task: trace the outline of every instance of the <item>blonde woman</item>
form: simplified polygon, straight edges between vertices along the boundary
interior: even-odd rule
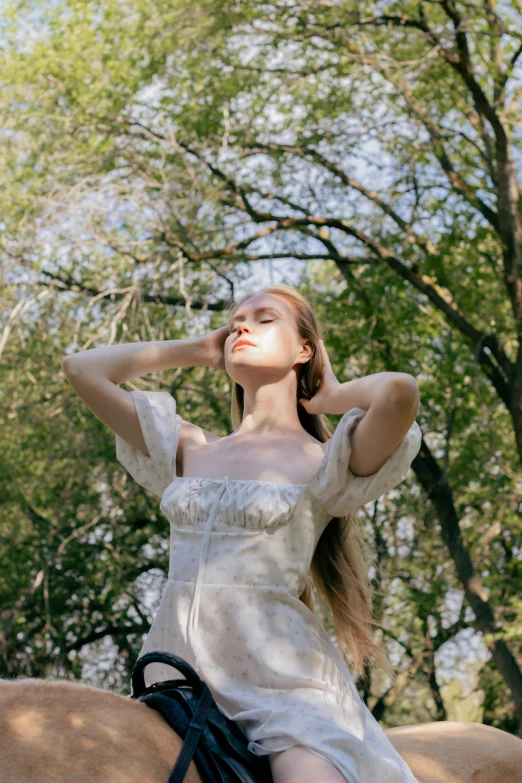
[[[270,285],[231,304],[226,325],[200,338],[103,347],[64,358],[63,368],[72,385],[91,411],[116,433],[116,456],[135,480],[161,498],[160,509],[170,522],[170,568],[161,603],[139,655],[152,650],[168,650],[186,659],[205,680],[222,712],[241,726],[255,755],[269,754],[274,783],[416,783],[416,779],[360,697],[352,675],[362,675],[365,664],[394,673],[383,651],[372,642],[371,599],[360,524],[354,511],[403,481],[420,447],[421,433],[415,419],[420,404],[416,380],[407,373],[382,372],[341,384],[334,376],[321,335],[321,326],[309,302],[293,287]],[[232,433],[223,438],[181,418],[168,392],[124,391],[118,384],[157,370],[197,365],[209,366],[227,372],[232,382]],[[330,639],[311,604],[311,585],[336,624],[338,646]],[[146,669],[146,684],[174,677],[172,669],[154,663]],[[324,414],[343,414],[333,434]],[[346,664],[345,653],[352,657],[351,671]]]

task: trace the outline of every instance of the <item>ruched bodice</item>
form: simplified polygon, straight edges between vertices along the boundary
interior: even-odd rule
[[[176,477],[163,493],[160,508],[171,522],[178,525],[196,525],[205,521],[218,493],[220,496],[219,502],[214,512],[215,523],[259,530],[282,525],[289,522],[297,507],[304,485],[298,484],[285,484],[265,481],[229,479],[226,475],[223,480],[198,477]],[[267,498],[271,499],[267,510]]]
[[[323,459],[305,484],[289,484],[267,481],[175,476],[177,446],[181,422],[174,399],[165,392],[132,391],[149,457],[116,435],[116,456],[137,482],[160,497],[160,510],[170,522],[170,559],[168,575],[161,602],[140,654],[157,649],[170,651],[186,659],[205,680],[223,714],[237,722],[249,740],[248,748],[259,756],[301,744],[336,765],[350,783],[368,783],[377,779],[393,783],[416,783],[414,776],[362,701],[350,672],[317,617],[300,599],[318,540],[332,517],[344,515],[377,498],[402,481],[420,447],[421,433],[416,421],[379,470],[369,476],[357,477],[350,471],[351,435],[367,411],[356,407],[344,414],[326,445]],[[146,684],[174,677],[171,669],[154,663],[146,669]]]

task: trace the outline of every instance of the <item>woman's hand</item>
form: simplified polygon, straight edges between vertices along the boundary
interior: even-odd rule
[[[225,342],[230,333],[228,324],[211,332],[203,337],[203,344],[205,345],[206,365],[219,370],[226,371],[224,351],[225,351]]]
[[[331,413],[329,402],[330,398],[337,390],[341,384],[334,375],[326,349],[323,340],[319,340],[319,344],[323,362],[323,369],[321,382],[318,390],[311,399],[301,398],[298,401],[305,409],[309,413],[315,415]]]

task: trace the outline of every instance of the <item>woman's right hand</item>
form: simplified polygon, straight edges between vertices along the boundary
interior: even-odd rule
[[[224,350],[225,352],[225,342],[230,333],[228,324],[209,333],[202,338],[206,349],[206,365],[216,369],[226,371]]]

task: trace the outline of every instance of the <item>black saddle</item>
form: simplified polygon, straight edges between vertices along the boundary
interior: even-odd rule
[[[247,749],[248,739],[237,723],[227,718],[217,706],[207,685],[184,659],[168,652],[152,651],[139,658],[132,670],[132,698],[159,712],[184,743],[167,783],[183,783],[190,763],[193,760],[204,783],[272,783],[271,770],[267,755],[257,756]],[[170,665],[182,673],[185,679],[161,681],[145,688],[144,668],[154,662]]]

